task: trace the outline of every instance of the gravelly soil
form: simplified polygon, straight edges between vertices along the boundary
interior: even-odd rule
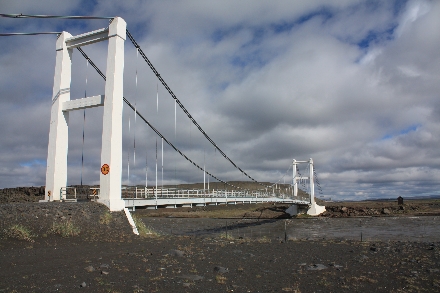
[[[223,292],[440,292],[440,242],[376,241],[355,241],[339,240],[328,237],[324,240],[312,240],[298,239],[286,242],[280,237],[258,237],[238,239],[223,236],[205,237],[154,235],[150,238],[134,236],[122,213],[112,213],[109,219],[106,207],[96,203],[29,203],[0,205],[0,292]],[[49,232],[54,222],[60,223],[69,221],[81,229],[78,236],[65,238]],[[8,238],[5,231],[14,224],[26,226],[34,235],[32,242]]]
[[[397,242],[383,243],[318,241],[314,242],[303,241],[282,243],[273,241],[258,241],[206,239],[194,239],[182,237],[151,239],[137,239],[130,242],[109,243],[83,241],[79,238],[66,239],[53,237],[30,243],[2,240],[0,252],[0,292],[212,292],[438,292],[440,288],[440,266],[439,243],[409,243]]]
[[[106,206],[95,202],[61,203],[56,202],[49,203],[16,203],[0,204],[0,235],[5,234],[5,230],[16,224],[22,225],[29,229],[31,234],[37,237],[42,237],[49,236],[54,226],[65,224],[72,224],[72,227],[77,228],[82,239],[87,240],[98,240],[117,241],[122,238],[131,236],[132,231],[128,223],[124,212],[114,212],[110,214]]]
[[[440,242],[440,233],[438,233],[440,224],[440,216],[421,216],[419,217],[379,217],[357,218],[319,218],[297,219],[218,219],[196,218],[143,218],[145,225],[164,235],[172,235],[198,237],[248,238],[254,239],[265,238],[279,240],[348,240],[371,241],[397,241],[430,242]]]

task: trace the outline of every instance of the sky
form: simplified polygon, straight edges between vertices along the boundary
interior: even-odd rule
[[[292,179],[291,160],[313,160],[323,196],[334,200],[407,197],[440,194],[440,29],[440,0],[415,0],[365,1],[361,0],[185,1],[110,1],[0,0],[0,13],[20,14],[115,16],[124,17],[128,29],[179,100],[217,145],[241,168],[257,181],[289,183]],[[54,70],[56,35],[0,37],[0,188],[23,186],[41,186],[45,184],[47,151]],[[174,102],[128,39],[125,44],[124,95],[162,134],[191,159],[222,180],[249,180],[220,155],[190,121]],[[204,182],[204,175],[165,144],[148,127],[125,106],[123,120],[123,184],[155,185],[168,184]],[[69,124],[68,184],[99,184],[102,121],[102,107],[83,111],[71,112]],[[108,26],[108,20],[12,19],[0,17],[0,33],[25,32],[67,32],[76,35]],[[75,49],[72,64],[71,99],[103,94],[105,82]],[[86,46],[82,48],[104,73],[106,68],[107,42]],[[307,165],[300,164],[300,172],[305,175]]]

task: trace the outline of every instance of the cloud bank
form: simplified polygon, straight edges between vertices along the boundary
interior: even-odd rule
[[[70,1],[63,3],[46,1],[2,1],[1,13],[120,16],[127,20],[127,27],[165,80],[195,119],[228,156],[250,175],[260,181],[289,182],[292,173],[285,174],[293,159],[302,160],[313,158],[324,196],[336,199],[357,199],[438,194],[440,190],[440,152],[438,147],[440,134],[440,18],[440,1],[282,1],[134,1]],[[51,98],[55,60],[55,36],[0,37],[0,40],[0,174],[0,188],[17,186],[44,185]],[[200,165],[223,180],[242,180],[246,179],[208,143],[177,106],[176,114],[173,100],[127,39],[125,49],[124,96],[137,106],[140,112],[174,144]],[[99,179],[102,120],[102,109],[88,109],[84,124],[83,111],[71,115],[69,133],[68,184],[79,184],[82,175],[85,184],[97,184]],[[162,141],[125,107],[124,112],[123,182],[127,184],[145,184],[146,174],[149,184],[155,184],[157,143],[158,177],[162,184]],[[106,20],[83,21],[0,18],[0,32],[68,31],[73,35],[107,26]],[[77,51],[73,54],[71,99],[103,93],[104,83]],[[165,145],[163,159],[163,183],[203,182],[203,174]],[[96,44],[82,48],[105,73],[106,44]],[[86,139],[82,143],[83,126]],[[80,166],[84,153],[84,169]]]

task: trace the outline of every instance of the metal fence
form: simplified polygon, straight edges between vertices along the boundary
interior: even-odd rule
[[[273,190],[272,192],[243,190],[245,191],[214,189],[209,190],[207,189],[189,189],[167,188],[162,188],[132,187],[124,187],[122,190],[122,198],[129,199],[133,198],[137,199],[172,198],[238,198],[243,197],[250,198],[248,197],[261,198],[269,197],[288,198],[293,198],[293,194],[279,190]],[[295,199],[307,201],[310,201],[310,197],[307,193],[306,195],[298,195]]]
[[[168,188],[128,187],[122,187],[121,192],[121,197],[124,199],[144,199],[167,198],[241,198],[239,197],[248,198],[252,197],[256,199],[260,198],[275,197],[286,199],[295,197],[290,192],[285,192],[279,189],[275,189],[271,192],[246,190],[240,191],[235,190],[209,189],[190,189]],[[70,186],[60,188],[60,199],[64,201],[91,200],[93,201],[100,197],[100,187],[95,187]],[[310,197],[307,193],[306,195],[299,195],[294,198],[297,200],[310,201]]]

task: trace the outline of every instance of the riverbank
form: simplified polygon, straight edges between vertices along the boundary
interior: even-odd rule
[[[137,218],[142,237],[134,235],[123,212],[109,213],[106,207],[97,203],[79,202],[75,203],[17,203],[0,205],[0,292],[72,292],[77,291],[102,292],[438,292],[440,288],[440,242],[422,238],[412,241],[362,239],[346,240],[330,234],[323,238],[300,234],[299,225],[304,225],[304,231],[312,231],[315,223],[330,225],[334,230],[349,220],[357,221],[369,218],[331,219],[322,217],[315,219],[279,219],[280,207],[255,204],[231,207],[243,216],[243,209],[249,209],[261,218],[227,220],[227,231],[222,231],[224,219],[218,224],[220,231],[210,234],[182,233],[189,220],[206,222],[207,218],[160,218],[148,216],[149,210],[138,210],[132,214]],[[170,233],[163,220],[176,220]],[[381,213],[380,219],[387,223],[393,218]],[[211,207],[217,213],[232,206]],[[268,235],[257,232],[262,230],[273,231]],[[262,218],[268,211],[274,218]]]

